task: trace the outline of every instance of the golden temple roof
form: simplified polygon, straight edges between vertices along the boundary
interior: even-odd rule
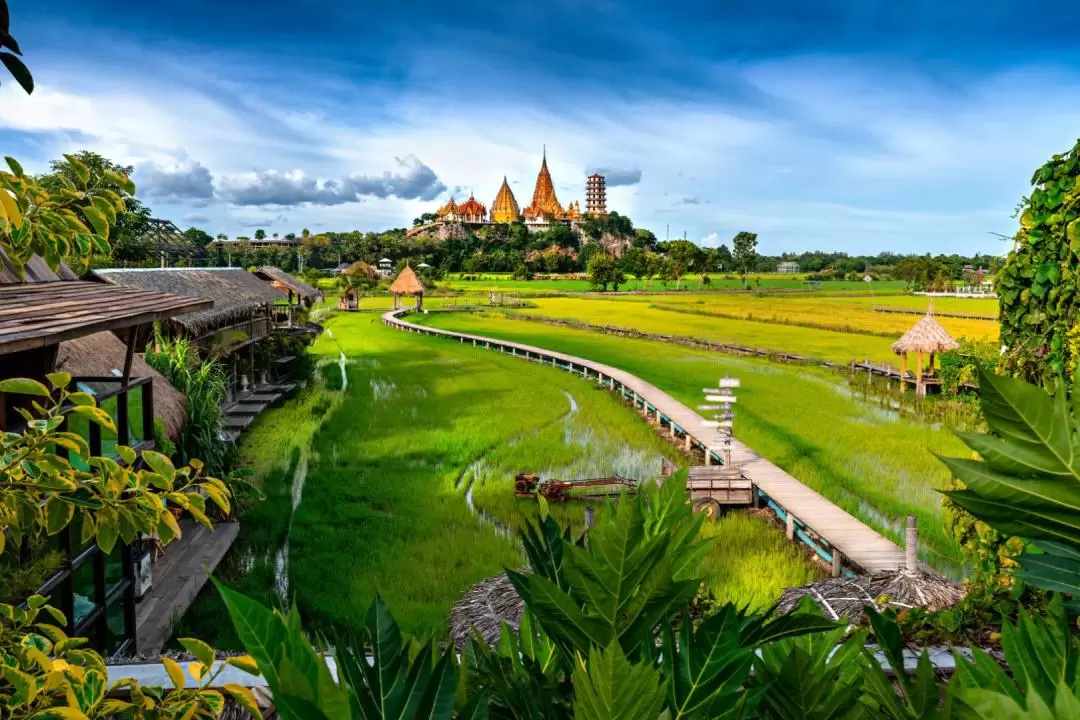
[[[448,203],[441,207],[435,214],[439,217],[444,217],[448,215],[455,214],[458,212],[458,208],[452,196]]]
[[[518,204],[505,176],[503,182],[491,207],[491,221],[497,223],[509,223],[517,221],[521,214]]]
[[[527,217],[537,217],[542,215],[549,218],[561,218],[564,213],[562,206],[558,203],[550,173],[547,166],[545,150],[541,168],[538,175],[531,203],[522,213]]]
[[[571,220],[580,220],[582,217],[579,201],[575,200],[570,203],[567,207],[564,217]]]
[[[477,217],[486,217],[487,213],[487,208],[476,200],[474,196],[470,195],[468,199],[457,207],[458,215],[464,217],[472,218]]]

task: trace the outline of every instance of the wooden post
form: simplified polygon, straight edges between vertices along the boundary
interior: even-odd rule
[[[671,438],[676,436],[676,426],[673,421],[669,419],[669,430]]]
[[[927,376],[934,376],[935,366],[935,353],[931,352],[929,356],[929,364]]]
[[[915,516],[908,516],[907,520],[905,550],[905,566],[907,570],[913,571],[918,569],[918,547],[916,521]]]
[[[688,452],[692,450],[692,439],[688,432],[685,435],[685,450]]]
[[[841,573],[841,554],[839,550],[834,547],[832,551],[831,566],[831,577],[840,577]]]
[[[752,506],[755,510],[762,506],[761,496],[756,487],[751,486]]]
[[[710,451],[706,446],[705,451],[705,466],[712,466],[712,456]]]
[[[902,394],[906,389],[907,356],[906,351],[901,355],[900,386],[900,390]]]
[[[794,515],[790,511],[786,511],[785,515],[786,515],[785,521],[786,525],[786,535],[789,541],[795,538]]]
[[[925,389],[922,380],[923,358],[922,351],[919,351],[917,360],[916,381],[916,391],[918,396],[923,396],[925,393]]]

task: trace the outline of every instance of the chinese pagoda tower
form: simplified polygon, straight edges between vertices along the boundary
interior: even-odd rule
[[[606,178],[597,172],[587,178],[586,195],[586,209],[585,211],[587,215],[606,215]]]
[[[546,149],[545,147],[541,168],[538,175],[531,203],[522,213],[527,219],[538,220],[543,219],[554,220],[563,218],[564,211],[557,198],[549,170],[546,163]]]
[[[510,223],[515,222],[521,217],[521,211],[514,195],[507,181],[505,175],[503,182],[491,207],[490,218],[491,222],[498,223]]]

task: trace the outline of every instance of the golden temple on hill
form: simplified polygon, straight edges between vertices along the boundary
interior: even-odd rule
[[[471,224],[504,224],[522,221],[532,229],[544,229],[555,223],[574,224],[584,218],[579,201],[575,200],[564,208],[558,200],[550,172],[547,165],[545,148],[530,204],[522,210],[505,176],[491,207],[490,211],[471,194],[467,200],[459,204],[452,198],[436,212],[437,222],[459,222]],[[594,201],[597,186],[603,198],[604,177],[595,173],[588,178],[588,191],[590,198],[588,215],[606,215],[606,207],[602,199],[599,203]]]

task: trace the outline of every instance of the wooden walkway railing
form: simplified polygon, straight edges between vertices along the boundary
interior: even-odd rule
[[[755,494],[786,522],[789,537],[803,540],[832,565],[834,575],[843,572],[894,570],[905,566],[905,554],[903,549],[738,441],[732,440],[732,463],[741,467],[743,475],[753,482]],[[447,338],[550,365],[595,380],[601,385],[621,394],[652,415],[658,424],[667,424],[673,433],[680,432],[685,435],[687,446],[702,448],[709,463],[722,463],[723,449],[715,431],[704,427],[705,418],[657,387],[623,370],[579,357],[518,343],[413,324],[401,318],[408,310],[384,312],[382,319],[384,325],[403,331]]]

